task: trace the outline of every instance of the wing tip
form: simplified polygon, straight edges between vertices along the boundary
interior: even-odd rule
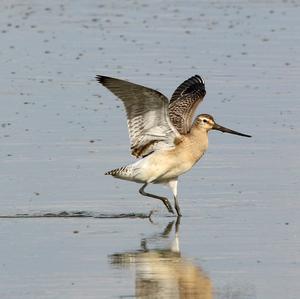
[[[194,78],[198,80],[201,84],[205,84],[204,80],[200,75],[196,74],[194,76],[190,78],[190,79]]]
[[[105,76],[100,75],[96,75],[95,78],[99,83],[103,84],[106,78]]]
[[[195,92],[201,92],[203,97],[205,96],[206,92],[204,80],[198,75],[196,74],[185,81],[179,86],[179,90],[181,89],[180,94],[181,92],[181,95],[189,94]]]

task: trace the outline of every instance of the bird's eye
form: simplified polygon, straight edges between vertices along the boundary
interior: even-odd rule
[[[205,123],[209,122],[205,119],[202,121]]]

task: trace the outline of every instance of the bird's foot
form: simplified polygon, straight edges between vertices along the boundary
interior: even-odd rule
[[[153,209],[155,210],[151,210],[148,216],[149,217],[149,221],[152,223],[154,223],[154,221],[152,219],[153,214],[157,212],[157,210]]]
[[[180,209],[178,206],[175,206],[176,212],[177,212],[177,216],[180,217],[182,216]]]

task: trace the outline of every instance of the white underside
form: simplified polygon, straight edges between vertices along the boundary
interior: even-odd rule
[[[131,170],[127,177],[122,178],[130,181],[134,181],[140,183],[167,183],[174,180],[177,180],[177,177],[188,171],[194,165],[186,161],[185,163],[181,161],[181,163],[175,158],[171,160],[170,159],[166,159],[162,153],[164,151],[158,151],[126,167]],[[170,183],[172,184],[171,189],[174,184]]]

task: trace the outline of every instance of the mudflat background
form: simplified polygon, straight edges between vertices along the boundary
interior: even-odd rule
[[[105,219],[101,218],[0,218],[0,297],[4,299],[33,298],[182,298],[189,296],[183,290],[193,290],[189,298],[248,299],[252,298],[295,299],[300,298],[300,204],[299,200],[300,186],[300,106],[299,102],[300,48],[300,3],[296,1],[57,1],[28,1],[4,1],[0,5],[1,68],[0,97],[0,215],[4,217],[25,213],[31,215],[70,213],[117,215],[123,213],[147,213],[156,210],[151,220],[136,218]],[[211,113],[219,124],[254,136],[250,139],[211,131],[209,148],[204,158],[179,181],[179,196],[183,216],[175,234],[175,219],[167,214],[161,203],[139,196],[137,184],[120,181],[102,175],[106,171],[131,162],[125,114],[121,103],[94,80],[96,73],[117,77],[155,88],[169,96],[182,81],[195,74],[201,74],[206,82],[207,96],[197,112]],[[155,185],[152,192],[169,195],[168,190]]]

